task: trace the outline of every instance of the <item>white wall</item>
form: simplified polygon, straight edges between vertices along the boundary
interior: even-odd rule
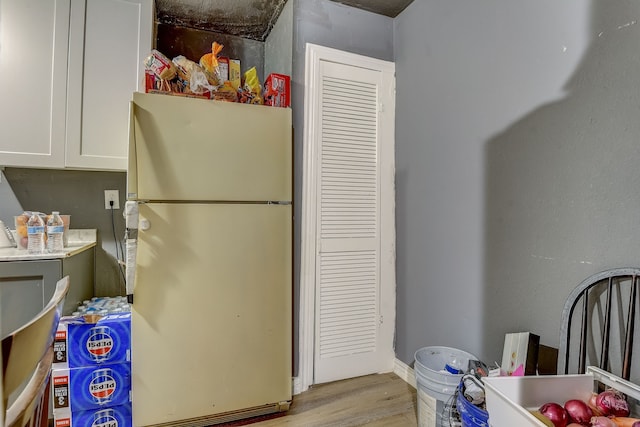
[[[562,305],[569,291],[588,275],[608,268],[639,265],[640,240],[635,238],[640,207],[640,169],[633,164],[640,156],[640,110],[640,64],[638,51],[640,2],[630,0],[616,2],[535,0],[416,0],[394,21],[394,47],[397,75],[396,147],[397,191],[397,276],[398,288],[397,355],[403,362],[412,363],[415,350],[427,345],[445,345],[468,350],[489,363],[500,359],[505,332],[530,330],[540,335],[542,343],[557,346]]]

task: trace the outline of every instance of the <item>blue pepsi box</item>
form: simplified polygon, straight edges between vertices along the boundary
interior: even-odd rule
[[[91,410],[127,404],[131,402],[131,363],[119,363],[76,368],[53,369],[51,376],[53,407],[54,414],[62,410],[69,410],[73,412]]]
[[[61,318],[55,335],[53,368],[70,368],[115,363],[130,362],[131,344],[131,312],[107,314],[102,316],[71,316]]]
[[[133,427],[131,404],[126,404],[117,406],[95,410],[73,412],[68,410],[60,411],[54,415],[54,427]]]

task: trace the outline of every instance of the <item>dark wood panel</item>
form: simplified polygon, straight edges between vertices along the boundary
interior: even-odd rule
[[[259,77],[264,75],[264,43],[259,41],[244,39],[240,37],[219,33],[164,24],[157,24],[157,33],[156,48],[170,59],[182,55],[193,61],[198,62],[201,56],[211,51],[211,46],[214,41],[224,45],[221,55],[234,59],[240,59],[242,75],[248,69],[255,66]]]

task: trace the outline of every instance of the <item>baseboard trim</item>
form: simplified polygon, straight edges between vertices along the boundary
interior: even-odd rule
[[[394,373],[410,385],[417,389],[417,382],[414,369],[409,366],[400,360],[396,358],[394,364]]]
[[[308,389],[308,387],[303,389],[302,380],[299,376],[297,377],[293,377],[292,382],[292,387],[293,395],[296,395],[300,394]]]

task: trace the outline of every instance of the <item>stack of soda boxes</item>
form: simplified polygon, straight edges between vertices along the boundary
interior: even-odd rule
[[[131,313],[124,297],[94,298],[85,302],[73,316],[65,316],[60,319],[54,342],[54,360],[51,379],[54,427],[90,427],[95,426],[132,427],[131,402]]]

